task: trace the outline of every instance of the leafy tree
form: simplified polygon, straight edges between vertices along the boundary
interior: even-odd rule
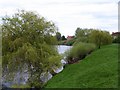
[[[90,34],[92,29],[87,29],[77,28],[75,33],[76,39],[77,37],[76,42],[80,43],[78,42],[88,42],[88,40],[89,34]]]
[[[112,43],[112,38],[110,34],[108,33],[110,32],[98,30],[93,30],[90,35],[89,37],[89,41],[96,44],[100,49],[101,44],[102,45],[106,45]]]
[[[63,40],[66,40],[65,36],[64,35],[60,38]]]
[[[52,35],[56,34],[56,27],[54,23],[50,21],[48,21],[44,18],[33,12],[29,12],[22,10],[20,11],[12,16],[13,17],[5,17],[1,20],[3,20],[2,29],[2,54],[3,72],[3,77],[6,71],[8,73],[10,81],[14,79],[10,79],[10,77],[14,76],[16,71],[22,72],[24,69],[28,71],[30,75],[28,80],[31,87],[41,87],[43,83],[40,80],[40,76],[42,72],[44,72],[51,71],[53,66],[54,66],[58,67],[60,64],[61,57],[58,53],[56,47],[55,49],[54,45],[56,41],[56,37]]]
[[[104,31],[93,29],[87,29],[77,28],[76,31],[75,36],[76,34],[76,39],[75,44],[79,43],[80,42],[85,42],[88,43],[88,42],[92,43],[90,42],[95,43],[100,49],[101,44],[102,45],[110,44],[112,42],[112,38],[110,34],[108,33],[110,32]]]
[[[61,33],[59,32],[57,32],[56,35],[57,40],[60,41],[61,39]]]

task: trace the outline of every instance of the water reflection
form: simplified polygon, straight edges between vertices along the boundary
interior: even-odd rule
[[[72,46],[60,45],[58,45],[57,48],[58,48],[58,52],[61,54],[62,54],[66,51],[70,49]]]
[[[25,67],[24,70],[21,72],[17,72],[15,75],[14,80],[9,82],[6,80],[5,80],[4,76],[3,79],[2,86],[5,87],[9,87],[14,84],[19,84],[17,85],[22,84],[26,84],[27,81],[29,77],[29,73],[27,73]],[[46,82],[52,78],[52,74],[49,72],[43,72],[40,77],[40,79],[44,82]],[[71,48],[71,46],[60,45],[58,46],[57,47],[59,54],[63,54],[63,53]],[[64,69],[63,66],[68,63],[64,60],[65,56],[61,61],[62,64],[63,65],[58,68],[57,67],[53,67],[53,71],[56,73],[62,72],[61,71]]]

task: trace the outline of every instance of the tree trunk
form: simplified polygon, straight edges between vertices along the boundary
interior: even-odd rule
[[[99,48],[100,50],[100,46],[99,44]]]

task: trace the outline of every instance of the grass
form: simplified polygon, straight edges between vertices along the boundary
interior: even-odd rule
[[[118,86],[118,45],[116,44],[111,44],[113,45],[109,45],[101,47],[101,49],[98,49],[89,55],[84,59],[81,61],[80,61],[77,63],[66,66],[66,68],[60,73],[55,76],[49,81],[45,87],[46,88],[117,88]]]
[[[30,86],[26,84],[27,85],[14,85],[10,88],[16,89],[14,88],[18,88],[18,87],[22,89],[23,88],[32,88]]]

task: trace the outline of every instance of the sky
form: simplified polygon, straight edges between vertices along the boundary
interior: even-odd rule
[[[40,15],[44,17],[49,21],[53,21],[58,28],[58,29],[61,34],[66,36],[70,35],[74,35],[77,28],[77,27],[84,28],[91,28],[105,30],[110,32],[110,33],[119,31],[118,30],[118,1],[120,0],[0,0],[0,19],[6,15],[10,16],[11,15],[12,15],[19,10],[33,11],[37,12]]]

